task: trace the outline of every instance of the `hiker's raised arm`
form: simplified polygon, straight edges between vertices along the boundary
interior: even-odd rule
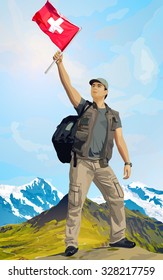
[[[60,78],[62,84],[71,102],[75,108],[78,106],[81,100],[81,96],[77,90],[71,85],[71,82],[68,74],[63,64],[63,56],[60,51],[57,51],[53,57],[54,60],[56,60],[56,63],[57,65]]]

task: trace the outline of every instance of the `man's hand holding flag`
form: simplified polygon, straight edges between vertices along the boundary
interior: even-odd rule
[[[56,46],[63,52],[68,45],[74,37],[80,30],[80,28],[72,23],[57,11],[48,0],[45,5],[38,11],[36,13],[33,17],[32,20],[36,22],[42,31],[49,36],[49,37]],[[49,70],[53,63],[52,63],[45,73]]]

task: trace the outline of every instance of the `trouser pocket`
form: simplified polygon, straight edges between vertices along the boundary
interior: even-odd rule
[[[115,188],[115,191],[118,197],[123,198],[124,198],[124,193],[122,188],[119,183],[117,179],[115,179],[114,181],[113,179],[113,184]]]
[[[69,204],[73,206],[78,207],[80,203],[80,199],[79,195],[80,189],[80,185],[78,185],[70,184],[70,189],[68,199],[69,197]]]

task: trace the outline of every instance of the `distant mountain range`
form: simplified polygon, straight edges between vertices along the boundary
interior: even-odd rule
[[[0,185],[0,226],[8,224],[20,223],[24,221],[28,220],[53,206],[57,205],[64,195],[60,192],[53,186],[51,184],[40,178],[37,178],[28,184],[21,186]]]
[[[67,214],[68,200],[68,194],[62,198],[62,200],[56,205],[29,220],[20,224],[8,225],[0,227],[0,259],[17,260],[46,258],[56,259],[60,256],[60,259],[64,258],[65,242],[64,244],[66,218]],[[104,248],[114,256],[118,249],[108,247],[108,245],[110,238],[110,213],[106,203],[98,205],[98,204],[86,198],[82,212],[81,227],[79,237],[79,251],[83,250],[83,254],[87,257],[92,249],[96,250],[97,259],[104,259],[103,254],[99,255],[99,250]],[[147,250],[146,255],[150,260],[155,257],[149,252],[163,253],[163,223],[162,223],[142,214],[138,211],[131,211],[126,208],[126,223],[127,221],[126,237],[136,242],[137,248],[136,259],[144,259],[139,251],[139,246]],[[128,259],[128,250],[127,249],[121,253],[120,260]],[[129,256],[134,260],[134,248],[133,251],[133,256]],[[162,259],[160,255],[158,259]]]
[[[49,209],[58,204],[63,197],[63,194],[56,189],[53,185],[41,178],[37,178],[28,184],[21,186],[0,185],[0,226],[8,224],[15,224],[23,222],[32,218]],[[125,194],[125,207],[131,210],[138,211],[142,214],[146,215],[159,221],[163,222],[163,192],[147,186],[139,182],[134,182],[128,185],[122,187]],[[106,203],[102,197],[97,198],[91,198],[91,200],[99,204]]]
[[[153,188],[151,188],[140,182],[134,182],[130,184],[125,186],[122,186],[124,191],[125,197],[125,207],[131,210],[135,210],[139,212],[157,220],[163,222],[163,191],[157,190]],[[91,198],[91,200],[99,204],[100,204],[105,202],[102,196],[101,196],[97,198]]]

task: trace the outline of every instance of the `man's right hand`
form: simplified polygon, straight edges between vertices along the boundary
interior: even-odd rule
[[[61,51],[58,51],[54,54],[53,59],[54,61],[55,59],[56,64],[59,64],[61,61],[62,63],[63,55]]]

